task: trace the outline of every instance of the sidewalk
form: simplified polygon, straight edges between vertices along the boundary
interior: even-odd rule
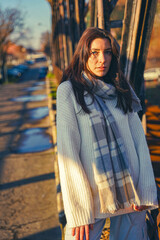
[[[48,101],[46,93],[46,84],[40,86],[44,86],[36,90],[36,88],[38,81],[36,80],[25,82],[0,86],[0,240],[14,240],[18,239],[25,240],[60,240],[61,238],[57,208],[56,197],[56,189],[54,164],[55,156],[52,143],[52,136],[50,124],[49,115],[43,117],[38,119],[33,117],[34,111],[40,108],[44,108],[48,107]],[[48,143],[46,143],[46,150],[41,151],[41,150],[31,152],[36,146],[37,137],[29,146],[25,146],[25,141],[29,138],[26,134],[26,130],[31,130],[33,131],[42,130],[39,136],[43,139],[48,138]],[[32,96],[33,98],[40,95],[42,96],[46,95],[45,99],[41,101],[23,101],[13,102],[11,99],[23,96]],[[29,90],[30,87],[35,88],[36,91]],[[28,152],[24,152],[28,149]]]

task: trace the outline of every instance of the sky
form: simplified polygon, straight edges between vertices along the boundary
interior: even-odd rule
[[[24,40],[19,43],[23,44],[26,47],[32,47],[36,49],[39,49],[40,45],[40,41],[41,33],[47,31],[51,31],[51,11],[49,3],[45,0],[0,0],[0,6],[3,11],[6,8],[15,8],[21,11],[22,11],[22,16],[24,16],[24,21],[26,30],[28,27],[31,31],[27,31],[27,34],[28,40]]]

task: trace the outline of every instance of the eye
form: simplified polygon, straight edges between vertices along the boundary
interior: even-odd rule
[[[98,56],[98,51],[92,51],[90,55],[95,57]]]
[[[109,56],[113,55],[112,54],[112,51],[110,50],[106,50],[104,53]]]

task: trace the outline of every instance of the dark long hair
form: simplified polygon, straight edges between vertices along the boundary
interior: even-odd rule
[[[119,46],[114,37],[110,33],[105,30],[98,28],[94,27],[90,27],[85,30],[82,35],[79,41],[73,57],[71,62],[67,68],[64,72],[61,81],[63,82],[70,79],[77,102],[81,105],[82,109],[87,113],[89,113],[89,109],[88,109],[84,99],[84,91],[87,91],[94,98],[93,94],[91,90],[87,85],[86,81],[82,78],[82,72],[85,71],[89,78],[93,77],[87,68],[86,64],[90,55],[90,49],[91,43],[94,39],[98,38],[107,39],[110,41],[112,52],[112,58],[110,67],[108,73],[102,78],[104,82],[109,83],[115,86],[117,94],[117,107],[123,110],[124,113],[131,112],[132,110],[132,98],[130,88],[128,83],[120,69],[119,60]]]

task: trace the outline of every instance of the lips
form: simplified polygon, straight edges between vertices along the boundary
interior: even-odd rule
[[[105,70],[107,68],[105,67],[98,67],[99,70]]]

